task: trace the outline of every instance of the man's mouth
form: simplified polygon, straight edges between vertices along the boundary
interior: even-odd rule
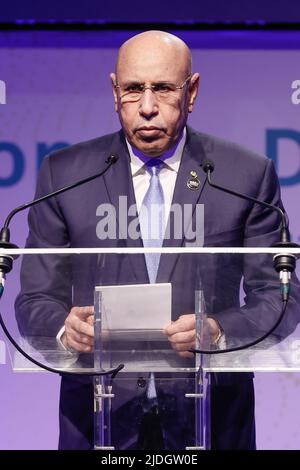
[[[145,138],[153,138],[157,137],[161,134],[162,130],[163,129],[153,126],[142,126],[138,128],[137,127],[136,134],[138,134],[140,137]]]

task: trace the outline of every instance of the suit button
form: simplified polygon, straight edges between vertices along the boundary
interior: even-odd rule
[[[143,377],[139,377],[137,380],[137,383],[138,387],[143,388],[146,386],[146,381]]]

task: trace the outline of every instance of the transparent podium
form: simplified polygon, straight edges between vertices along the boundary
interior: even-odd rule
[[[211,448],[212,389],[218,386],[218,375],[239,378],[236,374],[259,371],[300,371],[300,288],[296,275],[292,274],[289,284],[289,300],[284,302],[278,273],[273,269],[273,256],[279,253],[276,248],[164,248],[160,249],[130,248],[113,248],[91,249],[31,249],[4,251],[0,253],[14,257],[14,271],[8,275],[2,300],[1,311],[4,322],[22,350],[37,362],[32,363],[19,352],[12,353],[14,371],[39,372],[45,366],[68,378],[89,385],[90,394],[87,399],[94,403],[89,421],[94,437],[91,447],[97,450],[113,449],[178,450],[203,450]],[[156,284],[149,284],[144,257],[146,251],[157,251],[161,254]],[[62,326],[71,311],[76,318],[76,329],[70,330],[67,343],[63,340],[65,333]],[[300,250],[294,248],[287,251],[297,257]]]

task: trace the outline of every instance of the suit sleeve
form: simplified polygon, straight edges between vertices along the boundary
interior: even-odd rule
[[[15,302],[15,309],[18,326],[22,337],[55,337],[62,326],[72,304],[72,274],[69,255],[24,255],[21,268],[21,290]],[[31,207],[29,214],[29,234],[26,244],[26,248],[69,248],[69,238],[65,222],[57,200],[55,197]],[[36,198],[54,191],[51,172],[51,158],[47,157],[43,162],[38,178]]]
[[[215,317],[225,332],[229,347],[238,344],[254,340],[266,333],[275,324],[282,310],[282,305],[278,274],[273,267],[273,254],[248,254],[243,257],[242,267],[243,273],[243,286],[245,294],[244,304],[240,309],[230,308],[218,313]],[[280,240],[281,219],[276,211],[272,211],[257,204],[253,204],[246,221],[244,235],[244,247],[269,247]],[[300,288],[298,280],[293,273],[291,281],[291,289],[289,302],[283,319],[273,334],[273,340],[279,341],[286,337],[294,331],[300,320]],[[272,161],[267,160],[264,174],[255,197],[270,204],[283,208],[280,196],[280,189],[278,179]],[[236,269],[235,263],[231,269]]]

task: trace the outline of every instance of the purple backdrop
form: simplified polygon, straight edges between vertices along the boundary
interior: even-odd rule
[[[195,2],[191,0],[187,0],[183,3],[179,0],[173,0],[171,9],[168,2],[162,2],[158,0],[152,0],[150,8],[142,8],[139,0],[132,0],[126,4],[125,9],[121,0],[116,0],[115,2],[92,0],[84,3],[80,2],[76,3],[71,0],[63,0],[65,2],[26,0],[26,3],[14,0],[1,4],[1,21],[14,21],[18,18],[45,21],[49,20],[64,21],[76,20],[80,21],[91,20],[127,22],[174,21],[179,23],[185,20],[189,22],[202,21],[225,21],[230,23],[236,21],[246,21],[250,22],[257,21],[299,21],[300,16],[298,3],[293,0],[279,0],[275,1],[267,0],[262,1],[256,0],[231,0],[231,2],[225,2],[221,0],[211,0],[207,2]]]
[[[46,149],[58,144],[73,143],[116,130],[119,125],[113,106],[108,73],[113,70],[117,47],[129,33],[84,33],[0,33],[0,80],[5,80],[7,89],[6,104],[0,106],[0,175],[1,219],[16,205],[33,197],[38,163]],[[300,52],[299,33],[204,33],[181,33],[193,47],[194,70],[201,72],[201,86],[197,104],[189,123],[196,128],[240,143],[261,153],[268,152],[275,161],[282,183],[283,198],[290,216],[294,240],[300,239],[300,225],[298,214],[300,151],[300,130],[299,125],[300,107],[292,103],[292,82],[299,78]],[[0,397],[0,449],[24,449],[57,448],[58,379],[47,374],[12,374],[7,353],[6,364],[0,365],[1,382]],[[257,430],[259,448],[299,448],[300,416],[296,406],[300,381],[298,374],[270,374],[257,374],[256,382],[257,396]],[[9,277],[6,293],[1,306],[10,326],[14,328],[11,300],[18,290],[17,278],[15,273]],[[25,215],[19,215],[12,225],[13,241],[23,247],[27,231]]]

